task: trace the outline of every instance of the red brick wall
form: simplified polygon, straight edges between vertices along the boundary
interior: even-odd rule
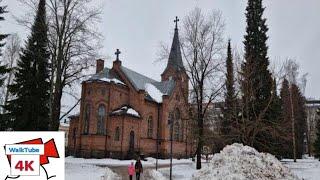
[[[147,156],[156,154],[156,145],[158,118],[158,104],[151,102],[145,100],[145,91],[139,91],[138,93],[121,72],[119,74],[128,87],[111,83],[101,82],[84,82],[82,85],[82,98],[80,108],[80,113],[79,120],[72,121],[70,125],[70,131],[77,126],[77,145],[76,150],[79,156],[89,157],[94,156],[108,156],[112,152],[124,153],[118,157],[123,158],[129,149],[130,132],[135,131],[135,150],[139,151]],[[187,92],[181,91],[181,86],[183,90],[188,87],[188,81],[182,82],[180,78],[172,95],[172,96],[164,98],[163,104],[159,108],[160,125],[159,129],[160,137],[163,141],[159,147],[162,156],[167,156],[170,151],[169,141],[170,137],[168,121],[169,112],[176,108],[180,109],[182,119],[186,119],[188,115],[188,110],[182,94]],[[104,104],[108,114],[113,110],[124,105],[130,105],[141,114],[141,118],[136,118],[129,116],[106,116],[105,123],[107,135],[97,135],[97,111],[100,104]],[[185,142],[186,138],[186,133],[184,133],[184,140],[181,142],[174,142],[174,152],[175,156],[184,157],[188,152],[185,151],[191,149],[190,144],[187,146]],[[89,131],[89,135],[83,135],[84,108],[87,103],[91,104],[91,109]],[[147,138],[148,126],[147,120],[150,115],[153,119],[153,131],[152,138]],[[120,127],[120,140],[115,142],[115,131],[116,127]],[[68,137],[72,136],[72,132],[70,132]],[[116,66],[115,71],[120,70]],[[72,139],[69,143],[71,148]],[[187,78],[185,74],[182,75]]]

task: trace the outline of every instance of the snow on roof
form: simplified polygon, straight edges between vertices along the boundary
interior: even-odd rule
[[[121,106],[123,107],[116,109],[118,110],[113,110],[115,111],[111,112],[111,115],[129,115],[140,118],[141,117],[139,113],[134,109],[132,107],[126,106]]]
[[[152,99],[159,103],[162,103],[163,100],[162,97],[164,94],[162,94],[160,90],[156,88],[153,84],[147,83],[145,85],[145,91],[150,95]]]
[[[122,80],[121,82],[121,78],[111,69],[107,68],[106,67],[103,71],[96,74],[92,75],[88,78],[87,82],[94,81],[100,81],[107,82],[111,83],[112,82],[116,84],[126,85]]]
[[[125,83],[119,80],[114,78],[111,79],[104,77],[99,79],[98,80],[106,82],[115,82],[113,83],[125,85]]]

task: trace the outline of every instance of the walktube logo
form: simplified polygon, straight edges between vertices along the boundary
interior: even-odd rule
[[[28,179],[37,180],[42,180],[55,179],[60,180],[64,179],[64,170],[63,168],[61,173],[61,165],[64,169],[64,151],[64,147],[57,148],[56,140],[60,141],[59,146],[64,145],[64,135],[59,132],[59,136],[54,137],[44,141],[42,137],[34,138],[26,141],[22,141],[15,143],[4,143],[4,157],[9,165],[5,178],[0,169],[0,180],[4,179],[5,180],[15,179],[22,180],[30,180]],[[4,163],[1,157],[1,165]],[[45,136],[48,136],[48,131],[46,132]],[[40,132],[32,132],[33,134]],[[51,135],[54,132],[50,132]],[[3,142],[0,143],[3,144]]]

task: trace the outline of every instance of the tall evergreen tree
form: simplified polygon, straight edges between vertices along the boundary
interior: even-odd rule
[[[280,89],[281,105],[281,124],[280,122],[281,134],[280,144],[279,148],[281,149],[280,156],[281,156],[285,158],[293,158],[293,153],[292,148],[293,150],[292,139],[292,128],[291,105],[289,83],[287,79],[284,79],[282,83],[281,90]]]
[[[297,85],[293,84],[291,85],[292,91],[291,89],[293,105],[294,110],[295,130],[296,151],[297,158],[302,158],[302,156],[304,153],[304,144],[306,129],[306,118],[305,103],[305,99],[301,92],[301,91]]]
[[[18,68],[15,74],[15,81],[9,88],[10,93],[17,98],[10,101],[6,107],[13,122],[13,130],[48,130],[48,117],[49,111],[48,107],[49,99],[49,89],[50,85],[48,79],[48,60],[49,56],[48,49],[47,29],[46,17],[45,0],[40,0],[37,11],[34,23],[31,30],[31,34],[28,38],[25,49],[23,49],[20,59],[17,64]]]
[[[320,162],[320,118],[318,118],[315,120],[317,121],[316,124],[316,139],[313,145],[314,147],[315,153],[315,157],[319,159]],[[320,115],[320,107],[317,111],[317,116],[319,117]]]
[[[8,72],[8,70],[5,65],[1,63],[1,60],[0,62],[0,88],[3,84],[4,78],[4,74]],[[0,56],[2,56],[2,53],[1,48],[6,44],[2,41],[9,35],[6,34],[0,34]],[[2,15],[5,13],[7,13],[6,8],[6,6],[0,6],[0,21],[3,21],[4,19],[4,17]]]
[[[265,147],[269,146],[266,134],[260,134],[263,123],[268,122],[270,119],[268,109],[272,95],[273,85],[271,73],[268,69],[269,63],[269,59],[267,55],[268,49],[266,42],[268,38],[266,34],[268,30],[265,17],[263,18],[264,9],[262,5],[262,0],[248,0],[248,4],[246,10],[246,23],[247,21],[246,34],[244,37],[245,61],[242,65],[242,75],[241,88],[243,96],[242,101],[244,106],[243,111],[243,117],[248,122],[244,123],[250,126],[250,132],[245,132],[246,136],[242,139],[243,143],[253,146],[261,151],[266,151]],[[257,125],[250,125],[255,124]]]
[[[227,141],[227,143],[229,143],[235,140],[234,132],[233,134],[232,131],[235,124],[236,116],[236,99],[234,83],[234,75],[233,62],[233,58],[231,44],[230,39],[228,42],[227,54],[226,65],[226,71],[227,69],[226,76],[226,80],[225,84],[226,88],[225,99],[224,111],[223,113],[224,115],[222,121],[222,127],[221,132]]]

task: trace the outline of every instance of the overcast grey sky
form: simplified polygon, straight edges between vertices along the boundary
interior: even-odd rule
[[[103,19],[100,29],[105,37],[103,54],[111,56],[114,60],[114,51],[118,48],[122,51],[121,58],[123,65],[149,76],[160,81],[160,75],[164,69],[165,63],[154,63],[157,56],[160,41],[170,44],[172,39],[174,26],[173,21],[175,16],[182,18],[195,7],[199,7],[205,11],[209,11],[213,9],[217,9],[221,10],[226,21],[226,38],[231,38],[233,45],[238,48],[242,48],[243,37],[245,30],[245,12],[246,0],[97,0],[97,2],[103,1],[104,6]],[[320,73],[319,69],[320,63],[320,0],[264,0],[264,5],[266,8],[265,15],[269,29],[269,56],[271,60],[276,59],[283,59],[290,57],[297,59],[301,67],[301,72],[305,73],[309,73],[306,91],[306,96],[320,98],[320,82],[319,84]],[[8,32],[17,32],[21,37],[25,38],[26,32],[24,28],[17,25],[12,18],[8,14],[6,23],[0,28]],[[10,13],[17,14],[22,14],[25,10],[17,5],[17,0],[4,0],[2,4],[7,4]],[[107,60],[106,65],[111,67],[111,60]]]

